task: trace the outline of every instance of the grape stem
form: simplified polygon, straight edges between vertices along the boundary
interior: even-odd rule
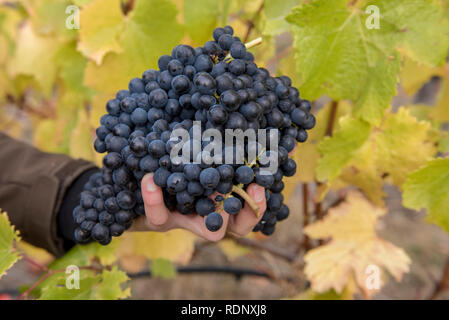
[[[242,197],[249,205],[255,214],[258,219],[260,215],[259,207],[258,206],[250,196],[245,192],[241,186],[236,186],[235,184],[232,188],[232,192],[234,192]]]
[[[245,43],[245,47],[248,49],[256,46],[262,43],[262,37],[259,37],[249,42]]]
[[[245,47],[248,49],[256,46],[262,43],[262,37],[259,37],[249,42],[245,43]],[[232,61],[233,59],[230,53],[228,53],[224,59],[224,61]]]

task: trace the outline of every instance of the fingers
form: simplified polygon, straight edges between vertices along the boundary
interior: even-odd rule
[[[169,212],[164,203],[162,189],[154,183],[153,174],[149,173],[144,176],[142,180],[141,187],[141,191],[144,203],[145,208],[146,216],[149,222],[157,226],[167,223],[169,216]]]
[[[265,188],[254,183],[248,186],[247,191],[248,195],[253,199],[259,208],[259,217],[256,217],[256,215],[247,202],[243,209],[236,216],[232,216],[232,218],[230,221],[229,227],[232,232],[242,236],[248,234],[261,219],[266,209]]]

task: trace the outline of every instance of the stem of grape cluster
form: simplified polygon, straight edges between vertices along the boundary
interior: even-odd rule
[[[245,43],[245,47],[248,49],[256,46],[262,43],[262,37],[259,37],[249,42]],[[227,61],[232,61],[233,59],[230,53],[228,53],[225,58],[224,60]]]
[[[245,192],[241,186],[238,186],[234,185],[232,189],[232,192],[234,192],[241,196],[249,205],[257,217],[261,216],[260,215],[259,207],[258,206],[250,196]]]

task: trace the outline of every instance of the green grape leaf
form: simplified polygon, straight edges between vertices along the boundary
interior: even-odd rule
[[[435,223],[449,233],[449,162],[449,158],[430,160],[425,166],[416,171],[411,173],[404,184],[403,205],[409,208],[419,210],[426,207],[428,214],[428,221]]]
[[[449,45],[449,38],[446,32],[439,31],[441,25],[446,31],[446,21],[439,10],[440,6],[431,1],[424,0],[400,1],[383,0],[359,2],[357,5],[344,0],[329,1],[318,0],[295,7],[286,20],[293,24],[294,46],[296,52],[297,68],[302,80],[300,89],[304,97],[315,99],[326,93],[336,100],[350,99],[355,102],[355,114],[366,121],[378,125],[395,92],[400,68],[400,49],[419,61],[431,64],[443,63]],[[378,6],[381,15],[379,29],[368,29],[365,24],[369,16],[365,12],[365,8],[368,4]],[[432,38],[426,39],[435,29],[439,29],[436,41],[441,41],[434,52],[430,55]],[[419,28],[414,27],[419,19]],[[414,38],[422,41],[413,43]]]
[[[317,170],[317,178],[322,181],[327,179],[332,181],[339,175],[342,170],[352,158],[355,152],[365,143],[369,136],[371,126],[366,122],[362,120],[351,118],[347,116],[340,119],[340,124],[341,129],[334,133],[333,138],[327,137],[320,143],[319,150],[323,157],[319,160]]]
[[[90,97],[93,91],[83,85],[84,74],[87,64],[87,59],[79,53],[76,49],[76,42],[69,42],[58,50],[55,55],[55,62],[59,68],[59,72],[58,74],[61,79],[66,87],[70,92],[70,94],[76,94],[77,96],[81,95],[86,97],[86,99]]]
[[[264,5],[265,6],[264,10],[266,18],[263,33],[267,35],[277,35],[287,31],[291,28],[285,18],[292,8],[300,4],[302,0],[287,0],[283,1],[271,0],[265,0]]]
[[[79,287],[69,288],[66,284],[70,275],[63,272],[58,273],[55,277],[54,282],[50,283],[42,287],[41,291],[40,300],[114,300],[126,298],[130,296],[130,288],[128,287],[122,290],[122,285],[128,281],[129,279],[125,273],[115,266],[110,270],[103,270],[101,273],[97,274],[80,270]],[[84,272],[84,276],[80,274]]]
[[[100,66],[93,62],[89,62],[84,77],[84,83],[92,88],[104,93],[109,93],[113,94],[120,89],[126,88],[128,83],[131,78],[140,76],[147,69],[156,67],[159,56],[166,54],[170,54],[172,49],[180,40],[182,36],[182,28],[177,22],[176,18],[177,12],[176,8],[169,0],[137,0],[134,10],[129,15],[129,20],[126,21],[120,44],[123,49],[121,53],[110,53],[104,57],[103,62]]]
[[[96,290],[96,299],[101,300],[111,300],[124,299],[130,296],[131,291],[129,287],[122,289],[122,284],[128,281],[129,279],[125,272],[121,271],[115,266],[110,270],[104,270],[101,275],[102,279],[101,284]]]
[[[214,28],[216,27],[219,13],[219,7],[216,0],[191,0],[184,3],[183,10],[184,16],[184,24],[189,35],[193,42],[199,45],[201,45],[210,39]]]
[[[67,40],[76,38],[78,30],[66,28],[66,21],[69,16],[66,12],[66,8],[71,5],[71,1],[65,0],[37,0],[35,1],[21,1],[28,13],[30,13],[29,17],[35,31],[37,33],[41,35],[45,35],[54,37],[60,40]]]
[[[103,57],[109,52],[121,52],[121,47],[118,38],[123,29],[123,14],[121,10],[121,4],[120,0],[95,0],[89,4],[85,5],[81,11],[80,16],[80,24],[78,48],[85,56],[94,60],[97,64],[101,64]]]
[[[177,270],[173,263],[169,260],[160,258],[152,261],[150,268],[151,275],[155,277],[170,279],[175,277],[177,273]]]
[[[5,274],[7,270],[11,267],[18,261],[20,257],[17,251],[15,251],[13,246],[15,241],[21,240],[18,233],[11,224],[6,213],[0,211],[0,278]]]

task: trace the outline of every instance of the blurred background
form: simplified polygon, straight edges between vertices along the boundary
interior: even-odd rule
[[[333,47],[319,47],[320,38],[307,39],[307,32],[317,37],[316,24],[320,23],[325,33],[342,20],[337,9],[334,16],[316,14],[323,1],[276,0],[72,0],[33,0],[11,1],[0,0],[0,130],[49,152],[63,153],[101,164],[102,155],[96,154],[93,148],[95,133],[106,102],[119,90],[127,87],[129,80],[150,68],[157,68],[158,56],[168,54],[177,43],[200,46],[211,39],[214,27],[231,25],[244,43],[263,36],[262,44],[251,49],[257,64],[268,69],[272,75],[289,75],[303,98],[313,100],[313,112],[317,118],[317,126],[311,133],[309,141],[298,148],[295,155],[299,168],[297,174],[288,180],[283,193],[290,208],[290,217],[277,225],[276,233],[270,237],[254,234],[242,239],[228,238],[217,244],[203,241],[183,231],[173,231],[166,234],[127,234],[113,245],[120,267],[129,274],[132,299],[230,299],[333,298],[337,299],[366,298],[362,290],[327,291],[321,296],[310,289],[311,283],[304,272],[306,252],[327,243],[304,235],[303,227],[323,218],[327,212],[343,203],[349,190],[361,189],[372,202],[387,210],[374,227],[379,237],[404,250],[412,262],[400,282],[388,278],[380,291],[373,295],[373,299],[408,299],[449,298],[449,294],[440,287],[445,270],[449,279],[449,235],[439,226],[425,221],[426,212],[404,208],[402,198],[402,182],[389,178],[389,171],[376,172],[380,180],[375,192],[364,184],[371,176],[362,174],[351,180],[349,167],[330,185],[316,178],[317,165],[323,156],[318,147],[322,140],[340,129],[340,119],[357,110],[360,86],[370,87],[360,79],[393,79],[393,84],[382,112],[396,114],[400,108],[405,109],[412,122],[425,121],[429,126],[427,139],[436,147],[431,156],[447,157],[449,150],[449,68],[447,62],[449,9],[447,1],[430,1],[432,8],[423,7],[428,14],[420,26],[410,25],[410,42],[423,41],[422,46],[432,48],[424,38],[444,37],[445,44],[433,48],[438,57],[404,45],[388,58],[398,62],[396,73],[390,74],[376,68],[354,78],[354,84],[345,83],[360,65],[349,63],[346,74],[331,62],[325,63],[315,52],[332,52]],[[42,272],[22,259],[0,280],[0,298],[16,298],[20,291],[39,277]],[[42,250],[20,242],[19,247],[40,263],[47,264],[55,258]],[[366,1],[335,1],[353,9],[356,15],[365,16]],[[390,18],[396,15],[400,26],[414,17],[404,13],[404,22],[397,15],[400,1],[392,1]],[[409,158],[420,152],[419,143],[409,145]],[[349,32],[336,41],[354,46]],[[381,38],[373,56],[387,51]],[[335,59],[344,63],[346,48],[342,46]],[[426,164],[424,159],[406,168],[411,172]],[[347,88],[340,93],[331,81],[339,81]],[[378,1],[381,8],[389,9],[388,1]],[[428,1],[410,1],[416,4],[426,6]],[[373,120],[373,132],[382,125]],[[376,34],[367,45],[372,46],[377,41]],[[315,8],[305,6],[309,2],[317,4]],[[300,20],[308,13],[311,20]],[[354,175],[364,170],[356,167]],[[309,86],[316,79],[322,82]]]

